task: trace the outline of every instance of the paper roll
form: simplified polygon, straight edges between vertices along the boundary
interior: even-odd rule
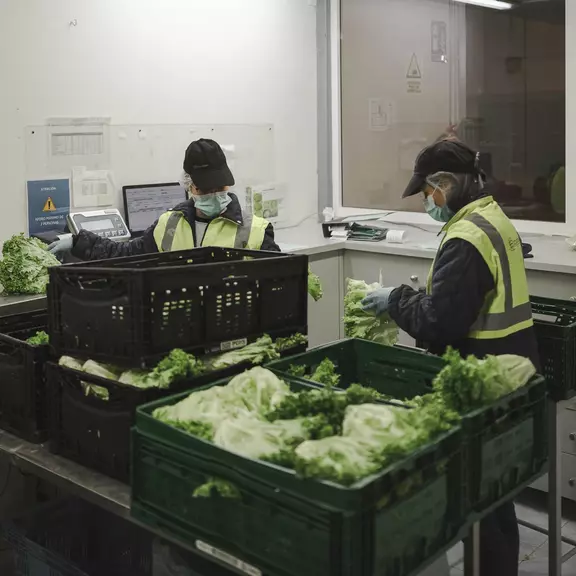
[[[401,230],[389,230],[386,235],[386,241],[390,243],[397,243],[401,244],[404,243],[404,239],[405,231]]]

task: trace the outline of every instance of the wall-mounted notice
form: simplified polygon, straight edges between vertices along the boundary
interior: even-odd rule
[[[28,218],[28,231],[30,236],[41,233],[52,232],[65,232],[66,218],[70,211],[70,184],[68,179],[55,179],[53,180],[36,180],[27,182]]]
[[[388,113],[381,99],[377,98],[371,98],[369,101],[369,131],[384,131],[388,129],[390,124]]]
[[[433,21],[431,24],[431,58],[432,62],[447,63],[447,27],[446,22],[440,21]]]
[[[412,94],[420,94],[422,90],[421,84],[422,74],[417,55],[413,53],[411,58],[406,76],[407,80],[407,93]]]
[[[286,195],[286,186],[283,184],[269,184],[271,185],[251,186],[246,187],[245,207],[248,212],[264,218],[275,225],[280,224],[287,219],[286,208],[284,202]]]
[[[93,208],[105,206],[111,206],[114,202],[115,187],[112,173],[108,170],[87,170],[86,167],[73,167],[72,173],[73,204],[75,208]]]
[[[410,62],[408,70],[405,78],[412,79],[421,79],[422,77],[421,69],[418,60],[416,53],[413,53]]]

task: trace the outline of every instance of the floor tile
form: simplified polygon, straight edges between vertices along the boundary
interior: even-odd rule
[[[519,562],[521,563],[533,559],[535,552],[538,548],[521,541],[519,551]],[[542,545],[546,546],[545,541]]]
[[[542,546],[533,552],[530,560],[522,562],[519,567],[519,576],[534,575],[541,575],[545,576],[548,575],[548,547],[547,543]],[[562,549],[562,554],[566,554],[572,547],[566,544],[563,544]],[[565,564],[562,570],[562,575],[567,576],[569,569],[573,569]]]
[[[563,564],[562,569],[562,576],[576,576],[576,555],[569,560],[565,563]]]
[[[576,522],[571,520],[568,520],[564,525],[562,529],[562,532],[563,536],[570,538],[576,541]]]
[[[516,506],[516,510],[517,518],[526,522],[529,522],[533,524],[542,528],[548,528],[548,515],[546,511],[533,508],[526,505],[517,503]]]

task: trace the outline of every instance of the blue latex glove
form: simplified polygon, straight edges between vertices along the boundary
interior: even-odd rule
[[[72,250],[73,244],[73,237],[70,233],[70,235],[64,237],[51,243],[48,247],[47,250],[51,253],[56,256],[61,256],[68,252]]]
[[[362,301],[362,306],[364,311],[372,312],[377,316],[381,315],[388,311],[389,303],[389,299],[391,294],[395,288],[391,287],[384,287],[376,290],[368,294]]]

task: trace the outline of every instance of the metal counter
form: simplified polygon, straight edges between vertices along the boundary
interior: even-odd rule
[[[18,438],[0,429],[0,455],[9,458],[10,463],[23,472],[27,472],[39,478],[46,480],[69,493],[79,497],[122,517],[129,518],[130,502],[130,487],[124,484],[50,452],[47,446],[41,444],[37,445]]]
[[[17,296],[0,296],[0,317],[32,311],[46,309],[46,295],[19,295]]]
[[[0,458],[7,458],[12,465],[24,473],[28,473],[44,480],[61,489],[71,495],[78,497],[127,520],[160,537],[164,540],[197,554],[198,552],[193,542],[189,544],[180,541],[171,535],[155,529],[134,519],[130,514],[131,490],[129,486],[50,452],[47,446],[33,444],[18,438],[0,429]]]

